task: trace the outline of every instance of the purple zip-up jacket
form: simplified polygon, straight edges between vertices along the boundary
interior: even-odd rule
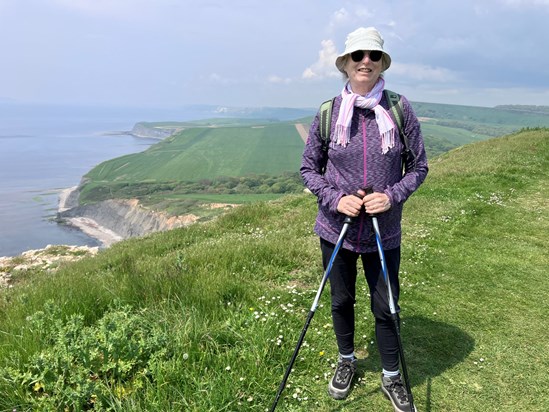
[[[315,233],[328,242],[336,243],[342,228],[345,216],[337,211],[338,202],[345,195],[355,194],[359,189],[370,187],[376,192],[383,192],[390,198],[391,208],[377,216],[384,248],[388,250],[401,246],[401,221],[403,205],[408,198],[423,182],[428,172],[427,160],[419,122],[408,100],[401,95],[404,115],[404,129],[409,139],[409,147],[416,156],[415,170],[407,171],[403,177],[401,168],[403,145],[396,131],[395,144],[386,154],[382,154],[381,139],[374,111],[355,107],[351,127],[349,144],[345,147],[330,142],[327,155],[323,152],[319,129],[319,112],[316,116],[311,126],[303,154],[300,172],[306,186],[317,196],[319,209],[314,228]],[[373,252],[377,251],[371,220],[365,213],[361,213],[354,223],[350,226],[342,247],[360,253]],[[336,96],[333,106],[330,136],[334,136],[335,125],[338,117],[342,96]],[[388,111],[388,103],[383,95],[380,104]],[[325,174],[321,169],[326,165]]]

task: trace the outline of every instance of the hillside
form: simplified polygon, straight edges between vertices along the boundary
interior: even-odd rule
[[[303,188],[301,179],[297,173],[304,144],[293,122],[248,123],[239,126],[240,121],[236,120],[229,127],[225,120],[219,119],[226,126],[212,127],[209,120],[205,126],[196,126],[185,129],[151,147],[146,151],[113,159],[102,163],[86,174],[81,190],[80,202],[91,203],[113,198],[131,199],[136,197],[145,206],[178,214],[192,213],[199,216],[207,215],[202,203],[223,203],[238,204],[252,201],[273,199],[283,194],[300,192]]]
[[[321,274],[318,240],[311,231],[317,206],[314,197],[304,194],[240,207],[214,221],[118,243],[94,257],[63,266],[52,275],[30,270],[12,274],[13,289],[0,289],[0,411],[57,410],[175,411],[266,410],[273,400],[315,294]],[[546,270],[548,263],[549,130],[541,128],[472,144],[449,152],[432,161],[429,176],[420,190],[410,198],[405,209],[401,275],[403,338],[414,395],[420,411],[548,411],[549,405],[542,388],[548,365],[549,345],[543,320],[549,292]],[[369,306],[363,298],[357,301],[359,372],[349,399],[336,403],[326,395],[327,380],[332,375],[336,352],[329,311],[329,293],[325,291],[277,411],[350,411],[365,408],[377,411],[391,410],[378,388],[379,364]],[[363,280],[357,290],[366,294]]]
[[[257,118],[220,118],[189,122],[140,123],[137,127],[141,133],[153,135],[174,134],[143,152],[113,159],[98,165],[86,175],[81,188],[80,203],[87,204],[116,198],[125,199],[138,199],[142,206],[174,215],[191,215],[209,218],[217,213],[208,208],[207,204],[237,204],[273,199],[282,195],[301,191],[302,185],[298,173],[303,147],[303,131],[308,129],[312,120],[310,116],[291,121],[269,120]],[[459,146],[512,132],[524,127],[549,126],[549,116],[538,107],[520,106],[493,108],[422,103],[412,103],[421,121],[428,157],[432,158]],[[284,114],[289,117],[291,109],[285,109]]]
[[[423,126],[427,152],[430,157],[434,157],[453,148],[469,143],[503,135],[518,131],[523,128],[542,127],[549,127],[549,106],[519,105],[504,105],[491,108],[485,107],[417,102],[411,102],[413,107]],[[314,113],[315,109],[304,110],[296,109],[283,109],[279,112],[272,110],[270,120],[258,116],[266,114],[263,110],[240,110],[235,108],[222,113],[227,115],[232,114],[234,118],[222,117],[190,122],[175,122],[139,123],[135,126],[146,133],[144,135],[155,136],[163,131],[171,133],[193,127],[218,127],[242,125],[246,126],[275,123],[281,120],[304,124],[308,129],[313,117],[310,115],[299,118],[304,112]],[[243,118],[244,113],[249,116]]]

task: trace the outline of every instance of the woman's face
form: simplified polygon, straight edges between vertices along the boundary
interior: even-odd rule
[[[382,70],[383,60],[382,58],[374,62],[377,56],[375,56],[376,50],[372,56],[374,60],[370,57],[370,51],[363,51],[363,57],[359,61],[354,61],[350,54],[347,58],[344,69],[349,79],[353,92],[364,95],[371,91],[380,76]],[[360,57],[360,53],[354,53],[355,60],[357,56]]]

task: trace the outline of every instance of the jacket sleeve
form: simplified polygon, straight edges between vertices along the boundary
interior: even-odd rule
[[[420,124],[408,100],[403,96],[401,96],[404,111],[404,130],[407,135],[409,143],[409,147],[412,151],[415,157],[415,166],[410,170],[406,170],[406,173],[400,181],[386,189],[385,192],[390,199],[392,205],[400,204],[404,202],[416,191],[426,178],[428,171],[428,164]]]
[[[323,174],[324,167],[328,167],[328,155],[322,148],[322,143],[319,129],[320,113],[317,113],[312,123],[309,131],[302,158],[300,170],[301,175],[306,187],[318,198],[319,205],[328,208],[332,213],[337,213],[337,206],[344,193],[336,189],[330,185]]]

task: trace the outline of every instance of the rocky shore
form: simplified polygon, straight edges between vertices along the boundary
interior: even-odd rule
[[[0,288],[9,288],[13,286],[13,282],[18,273],[33,269],[38,269],[50,272],[55,271],[62,263],[75,261],[87,256],[92,256],[98,253],[99,247],[57,245],[48,245],[45,249],[31,250],[24,252],[19,256],[13,257],[0,257]]]

